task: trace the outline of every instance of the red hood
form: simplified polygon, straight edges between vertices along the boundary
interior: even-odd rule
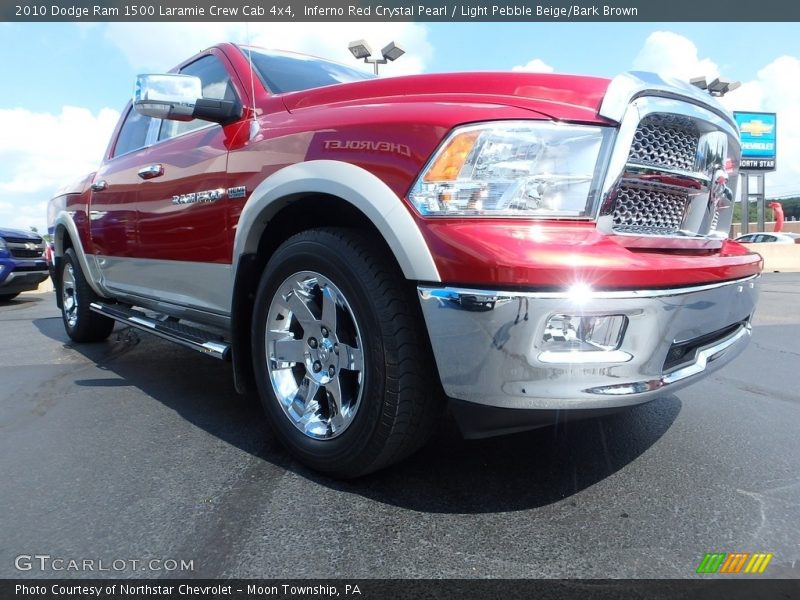
[[[609,83],[609,79],[583,76],[532,73],[482,72],[478,73],[460,73],[432,74],[376,79],[330,86],[286,94],[282,97],[289,111],[334,104],[348,104],[381,101],[391,97],[395,101],[418,101],[422,95],[428,101],[475,102],[514,106],[538,112],[550,118],[575,121],[607,123],[597,113]]]

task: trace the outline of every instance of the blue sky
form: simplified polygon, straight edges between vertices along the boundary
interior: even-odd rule
[[[59,185],[93,170],[105,146],[106,139],[130,93],[136,73],[165,70],[215,41],[231,40],[315,54],[357,65],[347,53],[346,42],[365,36],[375,49],[395,38],[409,53],[384,70],[385,74],[524,68],[609,76],[638,67],[680,77],[718,74],[745,84],[725,100],[730,109],[778,111],[779,115],[779,171],[767,178],[768,194],[800,193],[800,122],[800,23],[662,23],[616,24],[551,22],[547,23],[462,23],[298,24],[82,23],[0,23],[0,78],[4,83],[0,101],[0,161],[0,224],[24,227],[45,225],[43,206]]]

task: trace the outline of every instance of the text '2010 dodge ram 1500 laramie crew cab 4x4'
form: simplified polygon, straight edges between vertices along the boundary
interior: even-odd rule
[[[99,170],[51,201],[50,224],[55,241],[57,297],[69,337],[80,342],[106,339],[116,319],[232,363],[237,390],[257,389],[275,434],[303,463],[337,476],[354,477],[396,462],[420,446],[434,427],[447,397],[464,434],[475,437],[528,429],[559,418],[588,415],[643,403],[698,379],[739,354],[750,336],[761,258],[727,239],[740,157],[738,132],[731,115],[704,91],[646,73],[629,73],[613,79],[524,73],[438,74],[379,79],[321,59],[222,43],[186,61],[170,74],[139,76],[132,104],[124,111]]]

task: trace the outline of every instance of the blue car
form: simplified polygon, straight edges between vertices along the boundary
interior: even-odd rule
[[[25,291],[36,290],[40,284],[49,276],[48,266],[45,257],[45,243],[41,236],[35,233],[18,230],[0,228],[0,302],[10,301],[20,293]]]

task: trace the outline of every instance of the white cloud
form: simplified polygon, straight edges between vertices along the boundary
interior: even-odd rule
[[[39,113],[20,108],[0,110],[0,128],[4,133],[0,140],[0,221],[3,225],[26,229],[32,225],[43,231],[45,226],[47,201],[61,186],[77,179],[96,169],[99,164],[119,115],[117,111],[106,108],[95,114],[84,108],[64,106],[59,114]]]
[[[381,67],[381,74],[396,75],[421,73],[432,56],[434,48],[428,40],[428,29],[422,24],[402,22],[360,23],[252,23],[248,25],[237,23],[119,23],[108,24],[105,38],[119,48],[134,69],[163,71],[207,47],[222,41],[231,41],[244,44],[249,43],[267,48],[305,53],[337,61],[370,71],[372,67],[354,60],[347,48],[349,42],[366,37],[374,52],[379,52],[384,45],[393,40],[408,52],[395,62]]]
[[[554,68],[543,61],[542,59],[534,58],[524,65],[513,66],[512,71],[519,72],[527,72],[550,73],[554,72]]]
[[[633,69],[655,72],[668,77],[673,77],[684,80],[700,76],[706,76],[709,81],[719,76],[719,66],[709,58],[699,58],[697,48],[693,42],[684,36],[669,31],[656,31],[651,34],[638,54],[633,61]]]

